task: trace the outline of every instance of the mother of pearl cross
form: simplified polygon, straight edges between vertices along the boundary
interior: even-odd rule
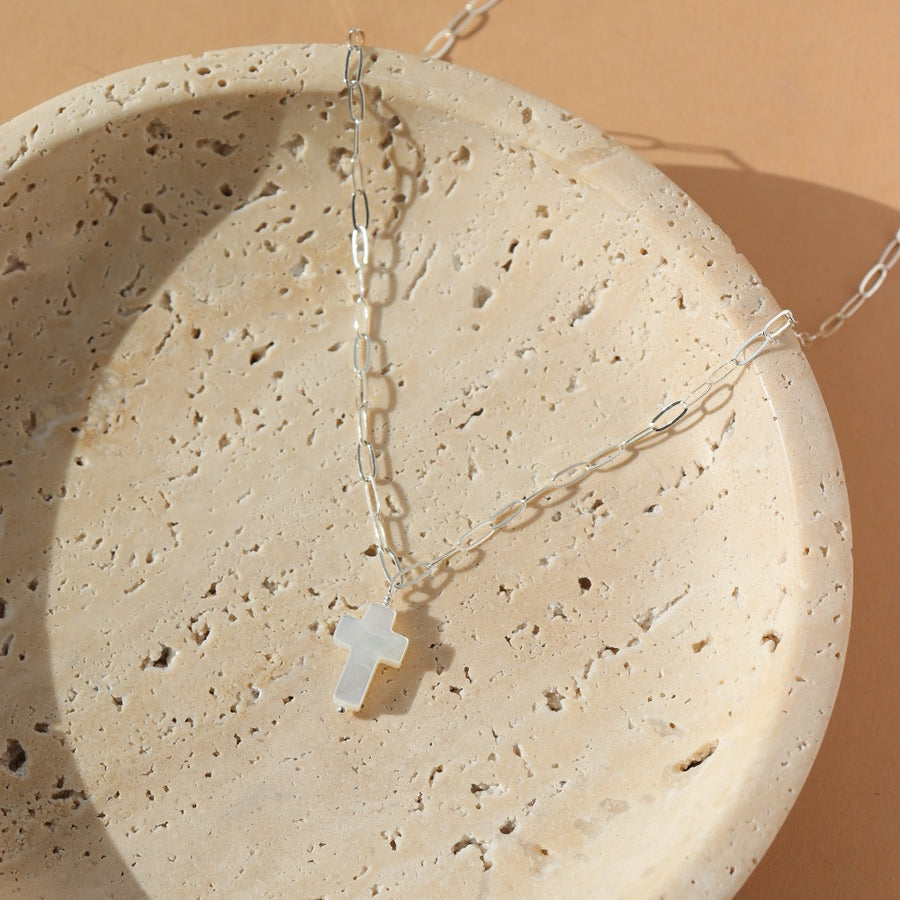
[[[350,652],[334,694],[334,699],[339,711],[359,711],[377,666],[381,663],[397,668],[401,664],[408,645],[408,638],[393,631],[392,627],[396,613],[385,605],[367,604],[362,620],[345,614],[339,621],[333,636],[336,643]]]

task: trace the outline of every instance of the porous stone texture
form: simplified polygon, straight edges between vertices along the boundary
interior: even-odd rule
[[[396,600],[397,629],[411,639],[403,667],[379,672],[360,715],[337,715],[330,699],[346,655],[331,639],[339,617],[383,596],[384,584],[356,471],[347,109],[342,89],[343,47],[288,47],[231,51],[148,66],[77,90],[3,127],[0,348],[2,355],[0,673],[4,718],[0,747],[0,873],[5,897],[730,897],[765,851],[808,773],[836,692],[850,622],[850,525],[838,454],[818,389],[795,340],[788,335],[666,434],[570,489],[550,493],[506,531]],[[468,528],[562,469],[643,428],[658,409],[697,386],[778,308],[748,265],[699,209],[661,174],[609,137],[534,96],[444,64],[380,52],[367,55],[364,148],[372,202],[373,440],[389,534],[405,562],[437,557]]]

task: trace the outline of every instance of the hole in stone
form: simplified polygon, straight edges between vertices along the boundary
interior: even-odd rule
[[[201,645],[206,641],[210,634],[210,626],[204,621],[200,621],[197,617],[192,617],[190,621],[189,629],[197,645]]]
[[[168,140],[174,135],[169,126],[158,118],[154,118],[146,127],[145,131],[148,138],[154,140]]]
[[[221,140],[210,138],[196,140],[195,146],[199,149],[204,150],[209,150],[219,156],[226,157],[230,155],[237,150],[237,147]]]
[[[482,285],[476,285],[473,289],[473,306],[478,309],[482,309],[493,296],[493,291]]]
[[[455,855],[465,848],[472,845],[476,844],[475,839],[470,835],[466,835],[454,844],[451,848],[452,853]]]
[[[517,824],[515,819],[511,818],[506,821],[499,829],[502,834],[507,835],[512,833],[515,829]]]
[[[774,631],[769,631],[762,637],[761,642],[770,652],[774,653],[781,641],[782,640],[781,635]]]
[[[282,145],[295,159],[299,159],[302,153],[306,143],[305,137],[298,133],[292,136],[289,140]]]
[[[460,165],[467,165],[471,159],[471,152],[469,148],[464,145],[459,148],[452,158],[453,162]]]
[[[550,689],[544,692],[548,707],[552,712],[561,711],[563,708],[563,702],[564,696],[554,689]]]
[[[578,582],[581,590],[585,591],[590,590],[592,586],[592,582],[590,578],[583,576],[578,579]]]
[[[151,665],[156,668],[167,668],[171,663],[175,655],[175,651],[171,648],[164,645],[161,649],[159,654],[156,659],[151,660]]]
[[[686,772],[698,767],[711,757],[719,745],[718,739],[704,745],[688,758],[682,761],[675,766],[676,770],[682,772]]]
[[[255,365],[264,359],[274,344],[274,341],[270,341],[266,346],[253,350],[250,356],[250,366]]]
[[[10,773],[15,774],[24,774],[23,770],[27,761],[27,753],[17,739],[7,739],[6,751],[3,758],[3,763]]]

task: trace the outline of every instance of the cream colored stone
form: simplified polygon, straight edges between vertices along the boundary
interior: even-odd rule
[[[86,86],[3,127],[0,310],[3,367],[0,661],[5,719],[0,774],[0,875],[5,896],[454,897],[724,897],[732,895],[768,846],[805,779],[834,702],[849,625],[851,563],[847,503],[835,442],[815,381],[793,338],[785,339],[660,441],[529,513],[462,565],[396,601],[397,628],[411,639],[403,667],[380,671],[359,716],[337,716],[330,699],[346,655],[330,638],[340,615],[381,598],[384,587],[356,474],[345,105],[339,97],[342,47],[236,50],[153,65]],[[371,168],[377,378],[371,386],[383,493],[403,559],[436,557],[469,526],[567,466],[640,429],[659,408],[695,386],[778,309],[743,258],[695,205],[656,170],[604,134],[520,90],[441,64],[380,52],[367,75],[366,159]]]

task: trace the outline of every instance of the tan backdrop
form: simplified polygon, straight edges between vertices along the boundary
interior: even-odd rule
[[[559,0],[503,0],[481,27],[453,50],[453,60],[534,91],[624,138],[670,175],[729,233],[782,304],[797,313],[803,327],[812,328],[848,296],[900,223],[900,102],[900,12],[894,0],[872,0],[864,5],[809,0],[732,4],[703,0]],[[836,337],[808,354],[834,422],[845,465],[853,517],[856,569],[852,640],[841,693],[821,752],[797,804],[768,854],[740,893],[739,899],[896,897],[900,871],[898,823],[896,613],[898,594],[897,391],[900,337],[900,266],[875,300]],[[0,118],[10,117],[73,86],[152,60],[227,46],[290,42],[341,42],[351,24],[365,28],[370,43],[416,53],[462,5],[462,0],[256,0],[152,0],[52,0],[26,5],[3,0],[4,53],[0,62]]]

